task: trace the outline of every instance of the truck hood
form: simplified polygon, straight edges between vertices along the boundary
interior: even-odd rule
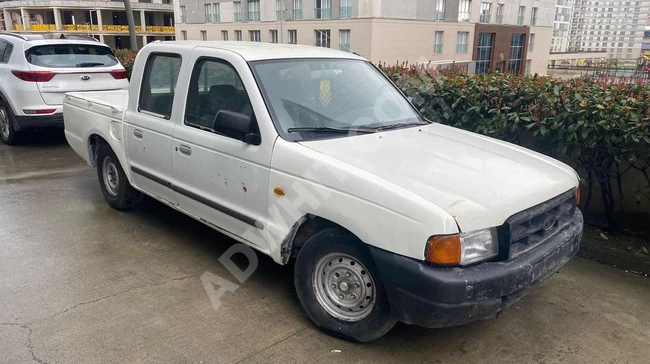
[[[440,124],[432,124],[424,126],[327,140],[300,142],[306,147],[381,178],[430,202],[443,209],[453,216],[462,231],[470,231],[502,225],[507,218],[518,212],[546,201],[577,186],[578,178],[574,170],[561,162],[524,148],[512,144]]]

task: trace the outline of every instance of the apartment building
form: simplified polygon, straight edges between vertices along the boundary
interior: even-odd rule
[[[129,48],[130,44],[126,14],[122,0],[109,1],[105,0],[26,0],[4,1],[0,0],[0,13],[2,30],[23,33],[38,33],[51,32],[92,36],[104,43],[114,48]],[[175,36],[173,7],[172,0],[131,0],[139,47],[154,40],[172,40]]]
[[[557,0],[553,25],[553,33],[551,41],[551,53],[560,53],[567,52],[569,44],[569,34],[573,10],[574,0]]]
[[[546,73],[551,42],[556,1],[552,0],[405,0],[398,1],[373,0],[180,0],[174,3],[176,18],[176,39],[201,40],[240,40],[311,45],[334,48],[358,53],[374,62],[396,63],[400,62],[462,65],[472,72],[498,71],[520,73]]]
[[[570,26],[567,51],[572,52],[606,52],[609,59],[614,58],[624,60],[634,60],[640,57],[645,29],[648,24],[648,15],[650,11],[650,0],[631,1],[621,0],[599,1],[574,0]]]

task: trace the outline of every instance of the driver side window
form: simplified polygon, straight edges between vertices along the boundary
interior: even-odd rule
[[[223,61],[212,59],[199,59],[195,65],[190,82],[185,121],[186,125],[198,128],[237,139],[241,139],[241,135],[236,135],[216,123],[216,116],[221,111],[231,111],[253,117],[253,111],[250,100],[239,76],[234,68],[229,64]]]

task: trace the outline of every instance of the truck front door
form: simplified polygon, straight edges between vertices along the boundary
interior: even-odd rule
[[[269,250],[264,233],[268,210],[268,194],[269,168],[274,138],[258,131],[262,138],[259,145],[249,144],[241,140],[241,136],[231,134],[217,126],[214,119],[219,111],[226,110],[252,116],[255,127],[259,129],[255,114],[263,103],[245,61],[232,52],[196,47],[188,61],[193,65],[185,108],[185,114],[174,129],[172,159],[174,175],[174,187],[181,208],[209,222],[230,233],[243,238],[263,251]],[[248,71],[244,83],[237,69]],[[251,99],[260,103],[251,103]]]
[[[172,189],[173,177],[171,162],[171,137],[175,125],[171,118],[174,102],[175,90],[181,66],[181,59],[180,55],[165,53],[152,53],[147,60],[142,78],[139,94],[129,96],[138,98],[137,110],[131,111],[127,114],[125,125],[128,158],[134,182],[137,187],[173,205],[178,205],[176,195]]]

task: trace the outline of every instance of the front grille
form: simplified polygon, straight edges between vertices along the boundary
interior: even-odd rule
[[[518,213],[509,218],[506,222],[509,232],[509,259],[513,259],[542,244],[555,236],[570,225],[576,206],[576,199],[575,190],[572,189],[548,201]]]

